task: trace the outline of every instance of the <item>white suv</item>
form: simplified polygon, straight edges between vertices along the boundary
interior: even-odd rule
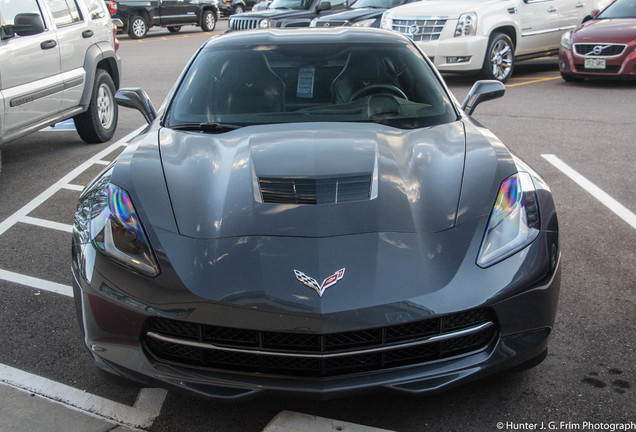
[[[507,80],[512,73],[515,61],[549,55],[558,54],[561,35],[564,31],[575,28],[595,7],[597,0],[425,0],[388,10],[383,16],[381,28],[398,31],[413,39],[441,72],[479,72],[487,79]]]
[[[112,138],[116,127],[118,110],[113,96],[119,86],[121,65],[116,52],[119,43],[115,38],[111,19],[103,0],[0,0],[0,145],[66,119],[73,117],[77,131],[82,139],[89,143],[105,142]]]

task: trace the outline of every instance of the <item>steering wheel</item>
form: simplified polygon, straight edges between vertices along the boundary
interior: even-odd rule
[[[349,102],[351,102],[366,95],[374,93],[390,93],[403,99],[408,100],[408,98],[402,90],[397,87],[393,85],[387,84],[375,84],[366,86],[358,90],[350,97]]]

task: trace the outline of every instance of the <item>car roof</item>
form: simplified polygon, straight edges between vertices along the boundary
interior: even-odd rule
[[[312,28],[288,29],[253,30],[227,33],[208,40],[207,47],[213,46],[217,48],[245,45],[308,44],[328,44],[335,43],[358,44],[411,44],[410,40],[398,32],[393,32],[372,28]]]

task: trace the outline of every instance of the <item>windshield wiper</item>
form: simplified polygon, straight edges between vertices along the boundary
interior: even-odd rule
[[[220,133],[235,130],[243,126],[229,124],[219,123],[209,123],[205,122],[203,123],[187,123],[170,126],[168,127],[175,130],[191,130],[195,131],[216,132]]]

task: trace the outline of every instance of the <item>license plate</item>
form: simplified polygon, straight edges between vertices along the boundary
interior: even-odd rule
[[[585,58],[584,68],[588,69],[606,69],[606,62],[604,58]]]

